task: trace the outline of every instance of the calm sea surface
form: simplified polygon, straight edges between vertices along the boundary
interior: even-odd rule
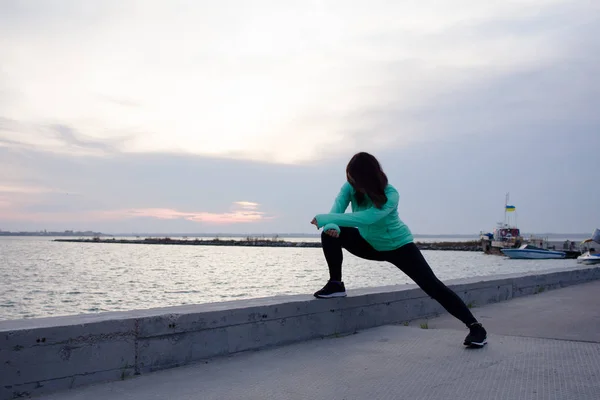
[[[320,248],[261,248],[194,246],[61,243],[46,237],[0,237],[0,320],[139,309],[262,297],[276,295],[311,294],[322,287],[328,278],[328,272]],[[511,260],[504,257],[485,255],[479,252],[423,251],[424,255],[441,280],[519,272],[540,271],[553,268],[576,265],[576,260]],[[409,283],[414,283],[391,264],[361,260],[345,252],[343,276],[347,289]],[[317,239],[286,239],[309,242]],[[437,241],[434,239],[416,239],[420,241]]]

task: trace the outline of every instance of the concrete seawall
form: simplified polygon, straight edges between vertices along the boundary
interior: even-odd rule
[[[126,379],[135,375],[183,365],[218,356],[334,335],[345,334],[372,327],[434,316],[445,311],[413,284],[352,290],[345,299],[316,300],[309,295],[278,297],[124,312],[116,312],[0,322],[0,400],[22,398],[99,382]],[[600,267],[577,267],[553,270],[535,274],[517,274],[456,280],[446,282],[468,304],[474,307],[549,290],[600,279]]]

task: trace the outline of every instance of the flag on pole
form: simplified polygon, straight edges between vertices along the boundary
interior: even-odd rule
[[[513,205],[506,205],[506,211],[508,212],[512,212],[516,210],[515,206]]]

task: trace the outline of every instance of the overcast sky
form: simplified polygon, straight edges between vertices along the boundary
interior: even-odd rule
[[[600,2],[586,0],[310,1],[174,1],[0,0],[0,230],[89,229],[112,233],[148,232],[315,233],[312,216],[328,211],[345,178],[345,164],[357,150],[376,154],[400,196],[399,213],[414,233],[426,234],[476,233],[492,229],[503,216],[505,192],[516,207],[519,227],[526,232],[590,233],[600,225]]]

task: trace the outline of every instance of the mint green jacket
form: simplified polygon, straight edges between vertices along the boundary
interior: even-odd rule
[[[375,250],[382,251],[393,250],[413,241],[413,236],[409,228],[400,219],[398,213],[399,194],[393,186],[388,184],[385,189],[385,193],[388,199],[381,209],[375,207],[369,197],[365,196],[366,204],[361,206],[357,202],[354,189],[347,181],[342,187],[336,198],[329,214],[320,214],[315,216],[318,228],[323,228],[323,232],[334,228],[339,234],[341,227],[356,227],[361,235]],[[344,213],[351,202],[352,208],[352,213]]]

